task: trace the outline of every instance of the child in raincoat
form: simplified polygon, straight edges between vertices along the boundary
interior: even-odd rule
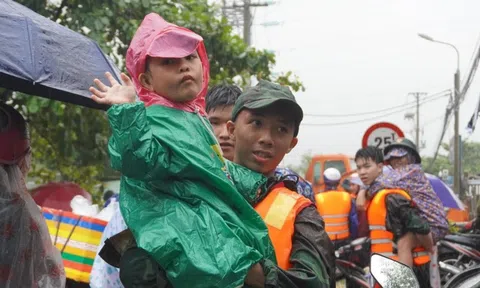
[[[256,194],[259,189],[266,189],[266,178],[243,167],[234,166],[223,158],[220,148],[208,122],[205,118],[204,99],[208,87],[209,69],[207,56],[202,38],[189,30],[169,23],[156,14],[152,13],[145,17],[134,37],[127,52],[126,66],[134,82],[122,73],[123,87],[108,73],[106,74],[113,86],[109,87],[95,79],[98,90],[91,86],[92,98],[99,103],[113,105],[107,112],[112,131],[109,148],[112,167],[122,173],[120,199],[121,212],[139,247],[148,251],[166,272],[170,282],[175,287],[237,287],[243,285],[248,271],[264,258],[275,259],[267,229],[263,221],[246,200],[247,195]],[[135,91],[141,101],[135,103]]]

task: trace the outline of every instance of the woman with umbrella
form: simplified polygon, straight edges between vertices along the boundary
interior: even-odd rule
[[[25,178],[30,166],[30,145],[28,138],[26,124],[22,116],[10,106],[0,103],[0,235],[0,282],[0,287],[54,287],[65,287],[65,274],[62,259],[59,252],[52,244],[45,221],[39,209],[29,194],[25,184]]]

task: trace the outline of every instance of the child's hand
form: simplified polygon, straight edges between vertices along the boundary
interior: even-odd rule
[[[135,89],[131,80],[128,76],[123,73],[121,75],[122,81],[126,84],[124,85],[119,84],[112,75],[108,72],[104,73],[112,86],[110,87],[101,82],[99,79],[94,79],[94,83],[100,90],[90,86],[89,91],[94,94],[91,96],[94,101],[100,104],[105,104],[109,105],[118,104],[131,103],[135,102],[136,92],[135,94]]]

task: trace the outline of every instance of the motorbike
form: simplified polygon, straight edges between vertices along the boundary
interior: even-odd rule
[[[468,234],[459,234],[446,235],[445,238],[438,243],[440,276],[442,283],[448,282],[453,276],[480,264],[480,235],[470,233]]]
[[[471,268],[461,272],[453,277],[445,284],[444,288],[476,288],[480,287],[480,266],[476,266],[476,267]]]
[[[344,277],[346,278],[346,284],[347,288],[355,288],[359,287],[366,288],[370,288],[368,281],[369,273],[362,267],[368,267],[369,263],[362,263],[361,259],[369,259],[369,256],[364,255],[370,255],[370,239],[367,237],[363,237],[354,240],[349,244],[343,246],[335,251],[336,261],[336,279],[338,280]]]

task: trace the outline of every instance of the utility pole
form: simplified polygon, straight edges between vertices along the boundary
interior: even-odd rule
[[[461,187],[461,180],[462,176],[461,173],[461,167],[460,150],[461,140],[459,134],[459,112],[460,106],[459,108],[460,100],[460,72],[458,68],[457,69],[454,78],[454,138],[454,191],[457,193],[462,194]]]
[[[243,19],[244,23],[243,28],[243,38],[245,43],[249,46],[251,45],[251,26],[253,22],[251,13],[250,8],[250,4],[251,6],[250,0],[244,0],[243,14],[244,12]]]
[[[415,143],[417,147],[418,151],[419,151],[421,147],[420,134],[420,129],[421,131],[420,124],[420,98],[423,96],[427,95],[427,93],[421,92],[413,92],[415,93],[410,93],[407,95],[411,95],[415,97],[416,101],[416,113],[415,118],[416,122],[415,129]]]
[[[224,17],[227,17],[231,22],[233,17],[237,18],[241,8],[242,19],[243,18],[242,24],[243,32],[243,37],[244,43],[250,46],[251,44],[251,27],[253,23],[253,19],[251,11],[251,8],[260,7],[266,7],[272,4],[266,2],[258,3],[252,3],[251,0],[247,0],[239,1],[243,4],[237,4],[238,1],[235,0],[231,1],[226,0],[222,0],[223,5],[222,9]],[[238,29],[240,25],[239,21],[236,21],[235,25]],[[230,10],[231,12],[228,16],[227,14],[227,10]]]

